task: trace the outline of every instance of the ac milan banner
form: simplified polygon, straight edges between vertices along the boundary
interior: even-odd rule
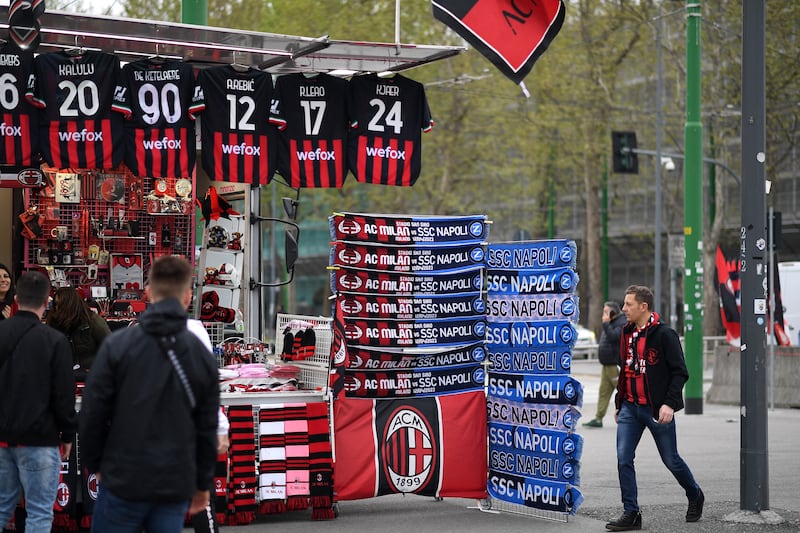
[[[528,477],[559,482],[565,482],[580,486],[580,470],[578,461],[555,455],[534,454],[530,452],[512,448],[503,449],[491,448],[489,455],[489,465],[490,469]]]
[[[396,493],[410,493],[437,497],[486,498],[487,426],[484,395],[481,391],[433,397],[389,400],[341,398],[334,403],[334,437],[336,453],[334,479],[337,501],[361,499]]]
[[[569,513],[575,515],[584,498],[580,491],[569,483],[550,481],[511,474],[490,469],[488,484],[489,495],[493,498],[523,506],[544,510]]]
[[[505,348],[516,347],[524,348],[565,346],[570,347],[574,344],[577,333],[571,322],[562,320],[553,320],[537,322],[492,322],[487,329],[486,339],[489,346]]]
[[[574,431],[581,414],[574,406],[562,404],[530,404],[488,397],[486,403],[489,421],[515,425],[564,431]]]
[[[486,358],[486,351],[482,342],[450,350],[433,352],[428,350],[423,353],[393,352],[375,350],[354,347],[348,348],[347,361],[346,367],[351,370],[392,370],[442,367],[478,363],[482,363]]]
[[[492,62],[502,73],[516,83],[520,83],[528,74],[536,61],[544,52],[561,29],[565,16],[564,4],[562,0],[432,0],[434,17],[452,29]]]
[[[501,270],[491,269],[487,271],[487,290],[489,294],[510,295],[525,295],[563,293],[573,293],[576,289],[579,278],[577,273],[571,267],[563,267],[544,270]]]
[[[420,319],[449,318],[482,314],[486,313],[486,306],[480,292],[453,295],[395,296],[361,295],[340,293],[336,300],[336,306],[342,311],[343,316],[361,318]]]
[[[740,317],[741,307],[740,284],[741,286],[739,259],[727,257],[718,244],[716,255],[715,274],[718,291],[722,324],[725,328],[728,342],[734,346],[739,346],[741,341],[741,321]]]
[[[350,397],[369,398],[392,398],[419,397],[479,390],[483,390],[486,374],[480,363],[450,367],[419,368],[410,370],[358,371],[347,370],[345,374],[345,395]]]
[[[372,320],[345,319],[345,326],[344,331],[348,344],[366,346],[396,348],[415,347],[455,346],[484,340],[486,332],[486,322],[483,316],[429,320],[420,321]]]
[[[544,456],[554,455],[573,460],[580,460],[583,449],[583,437],[575,433],[551,430],[491,422],[489,426],[489,444],[492,449],[507,450],[517,450]]]
[[[376,269],[382,271],[405,272],[450,272],[472,266],[483,266],[485,255],[483,247],[477,244],[438,246],[413,246],[415,247],[362,245],[340,242],[336,242],[331,246],[330,265],[364,269]]]
[[[412,217],[392,215],[378,215],[343,213],[329,217],[329,222],[332,241],[354,241],[400,245],[409,245],[451,243],[480,243],[488,238],[488,226],[485,216],[440,216]]]
[[[487,268],[492,269],[515,270],[525,270],[548,269],[562,267],[576,267],[577,247],[574,241],[566,240],[541,240],[537,241],[491,244],[487,248]]]
[[[536,321],[556,319],[567,320],[577,322],[579,312],[577,296],[572,294],[556,294],[552,295],[522,296],[489,296],[487,303],[487,317],[490,322],[529,321]]]
[[[505,349],[495,347],[487,350],[487,357],[490,363],[492,371],[499,372],[542,374],[570,374],[572,355],[570,349],[565,347],[560,348],[542,349]]]
[[[345,268],[332,269],[331,280],[331,288],[334,293],[342,292],[363,294],[400,295],[438,295],[462,293],[482,290],[483,286],[482,267],[475,267],[444,274],[420,274],[410,273],[406,274],[390,273],[372,270],[361,270]]]
[[[489,372],[488,395],[517,402],[544,404],[567,404],[581,406],[583,389],[581,383],[568,376],[539,376],[528,374],[514,374]]]

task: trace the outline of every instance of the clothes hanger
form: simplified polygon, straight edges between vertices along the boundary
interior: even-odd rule
[[[250,70],[250,66],[243,64],[237,63],[237,51],[234,50],[232,53],[233,55],[233,61],[230,66],[237,72],[246,72]]]
[[[75,38],[74,47],[68,48],[64,51],[68,56],[73,57],[80,57],[85,53],[85,49],[81,46],[80,46],[78,41],[79,37],[78,35],[75,35],[74,40]]]
[[[163,64],[166,60],[165,56],[160,55],[160,44],[155,42],[155,54],[149,57],[148,56],[148,61],[154,64]]]

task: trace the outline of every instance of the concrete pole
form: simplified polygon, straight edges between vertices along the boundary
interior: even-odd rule
[[[703,209],[703,135],[701,117],[701,0],[687,0],[686,8],[687,24],[686,47],[686,112],[685,135],[684,202],[685,275],[684,280],[684,330],[686,362],[690,377],[685,388],[686,414],[703,414],[703,259],[702,255]]]
[[[655,170],[655,216],[654,255],[654,310],[663,315],[665,311],[662,307],[662,184],[662,165],[661,161],[663,114],[663,84],[662,39],[663,24],[662,3],[660,3],[657,24],[656,40],[657,52],[657,77],[656,100],[656,147]]]

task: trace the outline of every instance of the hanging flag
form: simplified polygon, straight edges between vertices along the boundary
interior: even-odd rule
[[[739,346],[741,341],[741,324],[740,313],[741,309],[740,290],[740,264],[738,259],[727,257],[718,244],[716,255],[716,279],[720,304],[720,310],[722,323],[725,328],[728,342],[734,346]]]
[[[787,346],[791,345],[791,341],[785,330],[785,325],[783,311],[783,306],[781,292],[780,277],[777,254],[773,255],[773,262],[774,290],[770,292],[774,294],[774,315],[772,324],[774,336],[776,341],[779,346]]]
[[[452,29],[492,62],[503,74],[518,84],[527,76],[536,60],[542,55],[560,30],[565,16],[565,7],[562,0],[432,0],[434,17]]]

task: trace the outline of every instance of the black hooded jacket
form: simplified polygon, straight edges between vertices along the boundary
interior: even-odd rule
[[[619,358],[620,342],[622,330],[627,321],[626,315],[622,313],[618,313],[614,318],[607,322],[602,323],[603,330],[598,345],[598,358],[600,363],[604,365],[612,365],[617,366],[619,363]]]
[[[105,339],[89,374],[80,410],[80,445],[82,461],[90,472],[101,472],[103,485],[118,497],[135,501],[178,502],[190,500],[197,490],[207,490],[212,485],[216,454],[216,433],[219,403],[218,371],[213,357],[200,340],[186,329],[187,313],[176,299],[167,299],[153,304],[141,315],[138,326],[116,331]],[[185,389],[166,353],[158,342],[159,337],[170,342],[187,377],[197,405],[192,409]]]

